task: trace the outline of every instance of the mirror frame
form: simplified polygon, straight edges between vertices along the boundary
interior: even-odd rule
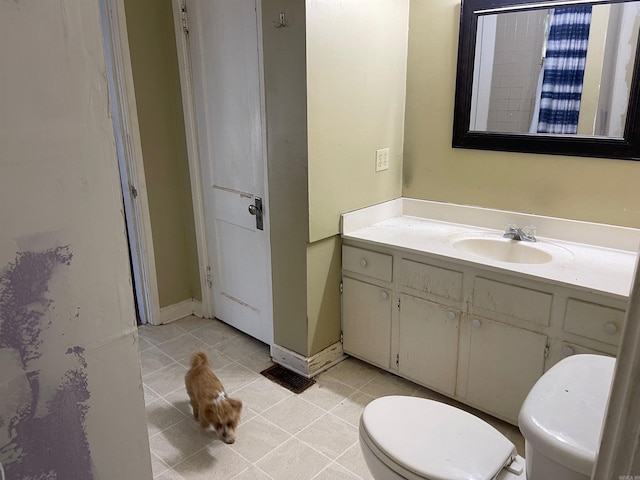
[[[636,53],[623,138],[567,135],[528,134],[473,131],[469,130],[477,27],[479,15],[523,10],[529,8],[546,8],[585,3],[594,5],[606,3],[624,3],[632,0],[461,0],[459,36],[452,147],[459,148],[591,157],[633,160],[640,160],[640,34]]]

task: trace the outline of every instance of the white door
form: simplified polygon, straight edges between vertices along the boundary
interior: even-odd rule
[[[211,262],[211,279],[215,317],[268,344],[273,344],[273,330],[267,184],[265,160],[265,132],[261,45],[258,10],[255,0],[188,0],[186,4],[188,19],[188,32],[195,109],[208,254]],[[261,200],[264,212],[262,225],[258,225],[259,214],[254,208]]]

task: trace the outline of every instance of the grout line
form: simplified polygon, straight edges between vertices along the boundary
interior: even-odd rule
[[[273,478],[256,465],[286,443],[294,439],[317,453],[330,462],[313,478],[333,465],[352,474],[357,478],[362,478],[356,473],[337,462],[348,450],[353,448],[358,439],[334,459],[321,451],[311,443],[302,440],[297,435],[314,424],[327,419],[328,414],[351,428],[355,425],[337,415],[333,412],[348,399],[358,394],[373,398],[376,397],[361,390],[376,378],[378,372],[374,371],[371,377],[364,383],[357,387],[337,378],[330,376],[328,377],[339,385],[347,386],[352,393],[342,398],[333,406],[328,409],[302,397],[299,399],[320,412],[320,417],[307,424],[297,432],[293,434],[280,427],[263,415],[295,395],[287,389],[278,385],[288,395],[262,411],[251,410],[253,417],[247,421],[255,419],[273,427],[286,434],[286,440],[281,442],[254,462],[249,461],[246,457],[230,446],[234,453],[245,460],[250,466],[245,469],[234,477],[238,477],[250,468],[254,468],[269,478]],[[221,355],[230,360],[223,368],[234,366],[240,367],[258,375],[259,373],[218,349],[223,344],[229,343],[240,338],[242,334],[237,334],[213,344],[209,344],[198,338],[196,332],[209,326],[204,325],[191,331],[187,331],[179,325],[175,325],[183,332],[172,339],[156,344],[149,342],[152,348],[156,348],[174,362],[149,373],[145,376],[158,372],[165,368],[177,364],[184,367],[179,361],[185,358],[188,354],[178,359],[162,350],[161,346],[178,338],[182,338],[187,334],[207,345],[207,347],[217,351]],[[188,419],[192,419],[192,415],[186,416],[182,410],[174,406],[172,402],[166,398],[185,387],[183,385],[163,395],[162,395],[145,383],[143,378],[144,386],[159,399],[170,405],[181,414],[184,418],[156,433],[154,437]],[[177,475],[175,467],[185,462],[195,455],[208,448],[208,444],[193,453],[180,459],[175,465],[169,465],[159,457],[168,468]],[[237,392],[259,381],[261,377],[257,377],[233,391]],[[263,348],[258,345],[255,349],[249,349],[251,354],[258,352]],[[157,455],[152,450],[152,454]]]
[[[152,472],[153,478],[156,478],[166,472],[170,470],[171,468],[167,463],[156,454],[152,451],[150,449],[150,455],[155,456],[165,467],[166,465],[166,469],[154,475],[153,474],[153,470]]]
[[[345,450],[346,451],[336,459],[335,463],[349,472],[359,479],[362,479],[362,476],[348,467],[337,462],[337,460],[343,457],[349,449],[353,448],[353,444],[352,446]],[[363,461],[364,463],[364,459],[363,457]],[[365,464],[366,466],[366,461]],[[367,468],[368,470],[368,465]]]
[[[172,407],[175,410],[179,412],[182,418],[179,420],[171,424],[160,430],[152,435],[149,435],[148,438],[150,439],[156,436],[177,425],[190,417],[185,415],[181,410],[176,407],[170,402],[163,398],[157,399],[157,402],[161,400]],[[147,420],[147,431],[149,427]],[[156,403],[155,399],[152,403]]]
[[[340,470],[340,468],[347,471],[348,472],[358,479],[363,480],[361,476],[355,472],[341,464],[336,461],[338,459],[334,460],[322,470],[317,474],[309,480],[313,480],[317,478],[324,472],[329,469],[329,467],[333,466],[337,466]]]

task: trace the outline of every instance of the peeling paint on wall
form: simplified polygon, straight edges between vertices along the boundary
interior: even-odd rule
[[[78,345],[62,351],[44,348],[51,339],[47,337],[54,300],[47,297],[50,281],[62,267],[70,265],[73,256],[68,246],[60,246],[40,252],[19,252],[14,260],[0,271],[0,359],[2,366],[0,370],[0,458],[7,478],[29,480],[93,479],[92,467],[85,427],[85,422],[90,394],[88,390],[84,349]],[[41,362],[58,362],[69,366],[49,394],[45,395],[40,376]]]

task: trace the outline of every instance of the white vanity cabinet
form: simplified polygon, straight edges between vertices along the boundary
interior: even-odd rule
[[[565,356],[576,353],[597,353],[615,355],[623,326],[626,304],[624,300],[514,275],[473,264],[450,262],[441,258],[393,249],[391,245],[377,246],[348,240],[343,245],[343,276],[342,315],[343,349],[347,353],[514,424],[527,393],[544,372]]]
[[[619,308],[590,301],[586,301],[574,298],[568,298],[567,301],[563,327],[564,331],[577,337],[593,340],[616,347],[619,345],[625,316],[624,306],[617,302]],[[607,300],[601,299],[601,303]],[[592,300],[598,300],[597,297]]]
[[[587,353],[615,356],[619,346],[625,318],[626,301],[602,296],[595,294],[577,296],[571,292],[563,299],[564,311],[562,317],[562,334],[557,338],[551,339],[549,343],[549,352],[546,369],[568,356]]]
[[[516,424],[520,408],[528,392],[544,371],[548,336],[483,317],[466,315],[463,324],[462,337],[466,340],[464,350],[464,358],[460,363],[457,394],[470,404],[510,422]]]
[[[390,283],[392,279],[392,256],[361,248],[344,246],[342,251],[344,273],[342,283],[342,315],[344,320],[342,326],[344,351],[385,369],[391,369],[391,334],[393,291]]]
[[[398,360],[397,365],[399,374],[420,384],[427,385],[436,390],[451,395],[455,394],[458,357],[458,342],[461,311],[416,297],[400,294],[398,349]]]
[[[343,326],[343,351],[386,369],[390,369],[391,345],[392,290],[367,283],[344,276],[343,281]]]
[[[465,399],[470,404],[515,424],[521,406],[528,392],[545,370],[545,362],[548,352],[548,337],[546,333],[551,321],[553,294],[535,283],[471,269],[466,277],[472,286],[469,296],[468,311],[464,318],[461,334],[461,348],[465,353],[460,362],[457,390],[457,394]]]

